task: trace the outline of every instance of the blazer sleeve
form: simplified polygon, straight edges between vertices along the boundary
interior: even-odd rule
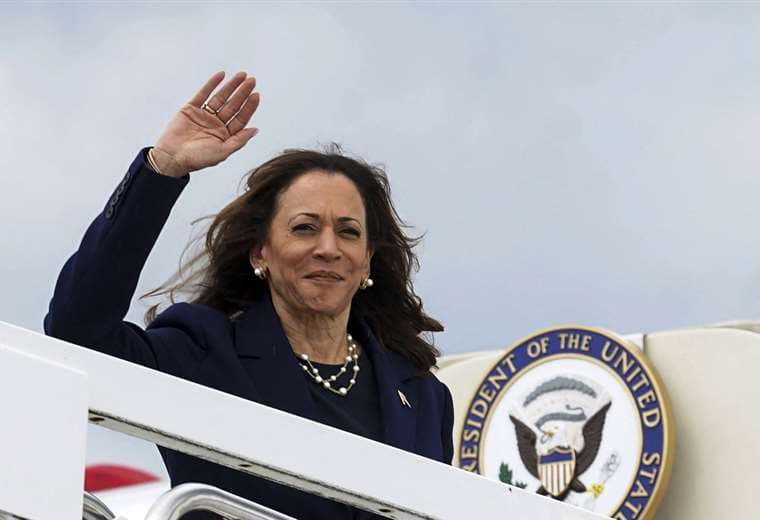
[[[442,441],[444,462],[451,465],[453,461],[453,436],[454,414],[453,399],[450,391],[444,382],[440,382],[444,390],[444,410],[442,424]]]
[[[183,365],[203,356],[203,349],[196,334],[191,330],[172,325],[172,317],[182,313],[180,307],[163,320],[163,324],[146,331],[134,324],[122,321],[128,310],[143,266],[175,203],[188,181],[188,176],[179,179],[157,174],[147,167],[146,149],[142,149],[134,160],[105,207],[88,228],[77,251],[66,262],[59,276],[44,324],[46,334],[142,365],[181,375]]]

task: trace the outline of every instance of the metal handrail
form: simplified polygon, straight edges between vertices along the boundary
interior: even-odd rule
[[[177,520],[183,515],[191,511],[202,510],[209,511],[230,518],[242,520],[296,520],[294,518],[212,486],[202,484],[188,483],[177,486],[166,492],[155,502],[146,515],[145,520]]]
[[[98,498],[94,495],[88,492],[84,492],[83,509],[83,514],[82,516],[83,520],[113,520],[115,517],[114,513]]]

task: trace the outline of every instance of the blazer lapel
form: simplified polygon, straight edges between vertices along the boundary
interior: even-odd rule
[[[252,400],[312,420],[317,420],[315,406],[307,386],[307,381],[289,343],[271,302],[268,293],[235,320],[235,346],[240,360],[251,379]],[[404,450],[413,451],[415,442],[417,412],[413,392],[406,382],[415,375],[416,370],[413,364],[382,346],[364,320],[356,319],[349,324],[349,332],[355,335],[369,357],[374,371],[383,430],[383,442]],[[406,399],[409,405],[405,405],[402,399]]]
[[[352,329],[356,330],[357,336],[371,361],[376,381],[381,417],[384,429],[384,436],[383,441],[388,444],[407,451],[413,451],[416,431],[416,411],[414,407],[414,398],[405,382],[415,375],[415,367],[409,362],[382,346],[376,338],[370,328],[361,320],[354,320]],[[405,405],[399,392],[403,394],[410,406]]]
[[[235,325],[235,346],[240,360],[251,379],[257,402],[309,419],[316,420],[314,403],[308,390],[304,376],[273,307],[269,294],[254,304],[237,319]]]

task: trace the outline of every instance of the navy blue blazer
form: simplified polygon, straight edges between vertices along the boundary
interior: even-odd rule
[[[44,325],[47,334],[315,421],[315,407],[305,379],[269,298],[263,298],[234,319],[205,305],[178,303],[165,310],[145,329],[124,320],[143,266],[173,206],[189,179],[161,176],[146,167],[145,150],[140,151],[104,209],[88,228],[77,252],[66,262],[59,276]],[[351,319],[350,330],[362,344],[374,370],[385,443],[448,464],[452,458],[453,405],[450,392],[432,373],[419,374],[412,363],[383,347],[364,321]],[[164,448],[159,448],[174,486],[186,482],[201,482],[211,484],[298,518],[331,519],[375,517],[343,505]],[[414,406],[402,406],[397,391],[402,391]],[[391,475],[394,468],[371,468]]]

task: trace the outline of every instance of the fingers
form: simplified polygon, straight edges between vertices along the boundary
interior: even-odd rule
[[[224,78],[225,74],[222,70],[212,75],[196,94],[187,103],[199,109],[209,96]]]
[[[259,132],[257,128],[245,128],[260,104],[260,93],[253,93],[257,81],[242,71],[235,74],[213,95],[214,90],[220,86],[226,74],[221,71],[212,75],[203,86],[190,100],[188,104],[196,108],[202,108],[205,103],[216,114],[200,113],[209,120],[213,120],[226,126],[229,137],[223,141],[222,146],[227,156],[242,148],[253,137]]]
[[[260,102],[260,93],[253,93],[247,97],[242,107],[227,123],[227,128],[230,135],[234,135],[246,127],[252,116],[258,107]]]
[[[246,72],[238,72],[220,88],[218,92],[211,97],[206,103],[208,107],[217,112],[222,109],[222,108],[236,89],[246,80],[247,76]],[[255,87],[255,79],[251,78],[253,80],[253,84]]]
[[[244,102],[246,102],[254,89],[257,81],[253,77],[249,77],[244,80],[224,104],[221,108],[217,108],[215,104],[211,107],[217,110],[217,115],[224,123],[228,123],[232,118],[240,109]]]

